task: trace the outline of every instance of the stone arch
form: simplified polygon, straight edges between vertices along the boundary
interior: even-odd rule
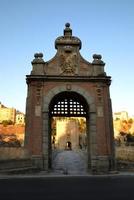
[[[60,93],[67,91],[67,92],[72,91],[70,92],[75,92],[81,95],[86,101],[90,109],[88,115],[89,115],[87,123],[88,125],[88,133],[87,133],[89,137],[88,137],[90,149],[88,151],[88,169],[90,169],[91,165],[91,160],[94,160],[91,158],[91,154],[94,159],[96,156],[96,120],[96,113],[95,102],[93,96],[91,96],[91,94],[84,89],[80,87],[76,86],[72,86],[71,90],[68,90],[66,86],[62,86],[58,87],[58,86],[51,90],[44,96],[43,109],[43,145],[42,143],[43,156],[44,170],[48,170],[49,168],[49,154],[50,156],[49,147],[49,136],[50,138],[49,131],[49,105],[51,101],[54,97]],[[89,125],[90,123],[90,127]]]
[[[59,93],[67,91],[75,92],[81,95],[82,96],[83,96],[87,103],[90,107],[90,112],[95,112],[95,105],[93,96],[88,92],[84,89],[80,87],[76,86],[72,86],[71,90],[69,90],[65,87],[67,86],[62,86],[58,87],[58,86],[49,91],[47,95],[44,97],[43,108],[43,112],[47,112],[48,110],[49,104],[53,97]]]

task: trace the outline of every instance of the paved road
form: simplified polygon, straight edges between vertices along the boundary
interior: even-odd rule
[[[68,176],[64,177],[54,177],[32,178],[24,178],[0,179],[0,200],[5,200],[9,199],[14,200],[24,199],[25,200],[29,199],[30,200],[62,200],[66,199],[71,200],[84,200],[88,199],[92,200],[96,199],[103,200],[127,200],[134,199],[134,176],[116,177],[71,177]]]
[[[83,151],[64,151],[57,153],[57,154],[53,160],[53,168],[54,170],[58,170],[67,171],[68,173],[73,172],[77,172],[77,174],[81,174],[86,173],[87,167],[86,153]]]

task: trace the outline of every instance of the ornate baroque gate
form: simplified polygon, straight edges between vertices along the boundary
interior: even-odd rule
[[[109,91],[109,86],[111,82],[111,77],[107,76],[104,70],[105,63],[101,60],[101,55],[93,54],[93,61],[89,62],[82,58],[79,51],[81,48],[81,42],[79,38],[72,36],[72,31],[68,22],[64,30],[64,35],[56,39],[55,45],[57,52],[52,60],[45,62],[42,53],[36,53],[32,64],[33,68],[30,75],[27,75],[28,92],[26,110],[26,125],[25,146],[29,151],[35,164],[42,169],[48,170],[53,168],[53,145],[61,150],[61,147],[72,151],[72,150],[81,148],[80,141],[76,142],[78,138],[65,140],[66,134],[62,140],[57,139],[60,144],[54,142],[54,136],[52,133],[52,117],[86,117],[86,140],[87,146],[86,157],[86,161],[87,170],[92,171],[108,171],[114,169],[114,156],[113,137],[112,114],[111,103]],[[65,159],[65,154],[62,155]],[[76,132],[75,135],[79,135]]]

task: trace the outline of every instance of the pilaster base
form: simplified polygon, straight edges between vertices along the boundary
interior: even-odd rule
[[[93,174],[108,173],[113,170],[115,170],[114,161],[115,160],[110,157],[112,156],[95,156],[97,157],[92,157],[91,162],[91,171]]]
[[[43,159],[41,155],[32,155],[32,162],[33,166],[35,166],[40,169],[43,169]]]

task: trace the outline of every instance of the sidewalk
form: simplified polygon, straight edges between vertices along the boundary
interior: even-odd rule
[[[123,177],[134,177],[134,172],[118,172],[106,174],[96,175],[98,174],[92,175],[94,174],[67,174],[55,173],[53,172],[49,173],[42,171],[38,173],[28,174],[16,174],[10,175],[4,174],[0,174],[0,179],[18,179],[35,178],[52,178],[63,177],[67,178],[72,177],[76,178],[77,177],[90,177],[95,178],[112,177],[116,178]]]

